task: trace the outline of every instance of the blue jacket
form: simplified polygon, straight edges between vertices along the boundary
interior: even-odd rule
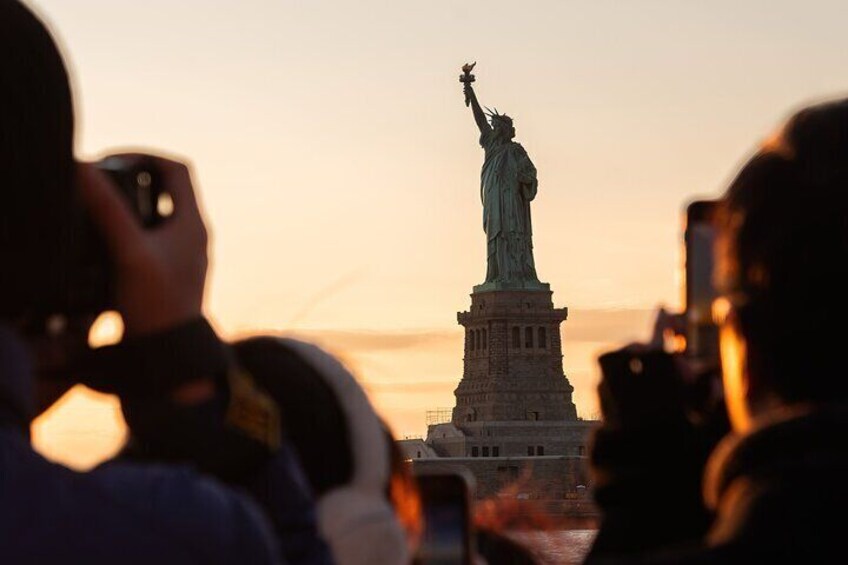
[[[108,462],[90,472],[80,473],[47,461],[30,447],[27,428],[31,383],[25,351],[9,332],[0,329],[0,563],[170,564],[281,563],[331,563],[329,551],[317,534],[313,504],[305,478],[291,450],[285,445],[260,468],[251,482],[260,485],[260,497],[197,473],[189,466]]]

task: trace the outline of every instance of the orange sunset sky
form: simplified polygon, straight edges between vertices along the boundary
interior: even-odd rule
[[[457,79],[463,62],[475,60],[479,101],[514,116],[517,135],[539,170],[539,194],[533,205],[535,257],[540,278],[552,285],[555,305],[570,307],[570,317],[563,327],[565,366],[581,416],[597,416],[595,356],[605,349],[646,336],[656,305],[679,306],[680,213],[691,197],[717,195],[761,139],[797,105],[845,92],[847,43],[842,2],[539,1],[535,2],[202,0],[34,0],[28,3],[46,19],[61,43],[73,75],[78,115],[77,154],[91,159],[113,148],[130,146],[166,150],[189,158],[213,237],[206,312],[227,339],[268,331],[314,340],[340,355],[355,372],[398,436],[423,434],[425,410],[450,406],[462,369],[462,336],[455,313],[468,308],[470,289],[486,275],[479,186],[482,157],[477,131]],[[36,446],[49,456],[78,467],[89,466],[115,450],[123,435],[115,400],[76,390],[34,425]]]

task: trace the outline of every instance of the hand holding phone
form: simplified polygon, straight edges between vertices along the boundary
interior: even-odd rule
[[[714,246],[716,237],[715,218],[718,202],[714,200],[695,200],[686,206],[686,222],[684,238],[685,246],[685,335],[686,341],[685,354],[694,363],[707,369],[712,369],[718,366],[718,329],[713,320],[712,309],[717,293],[713,279],[715,268]]]
[[[722,396],[717,327],[712,318],[712,305],[717,295],[713,280],[715,266],[714,245],[716,237],[715,216],[719,203],[712,200],[695,200],[686,207],[684,271],[685,310],[682,314],[670,315],[661,309],[658,314],[653,336],[649,344],[636,344],[602,355],[599,359],[602,375],[598,390],[604,419],[612,425],[639,426],[684,417],[695,425],[713,430],[718,436],[728,429]],[[685,337],[685,346],[682,351],[676,347],[665,347],[663,336],[667,333]]]

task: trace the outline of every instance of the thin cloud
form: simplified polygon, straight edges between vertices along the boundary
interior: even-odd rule
[[[291,332],[287,334],[294,337],[332,344],[334,348],[356,352],[390,350],[396,350],[447,345],[453,345],[458,339],[461,343],[462,335],[461,330],[410,330],[388,331],[353,330],[304,330]]]
[[[428,394],[429,393],[442,393],[446,391],[453,391],[459,382],[455,380],[450,381],[444,380],[439,381],[418,382],[366,382],[362,384],[369,392],[380,393]]]
[[[462,343],[462,328],[452,330],[440,329],[419,329],[379,331],[365,330],[295,330],[286,334],[295,337],[330,344],[335,348],[352,352],[391,351],[416,348],[429,348],[445,346],[454,346]],[[573,341],[598,342],[628,342],[646,338],[654,315],[653,309],[570,309],[568,320],[562,326],[564,346]],[[456,353],[461,356],[461,349]]]
[[[565,344],[570,340],[604,342],[632,341],[647,338],[650,331],[654,315],[654,310],[627,308],[625,309],[570,309],[568,319],[563,325],[563,339]]]

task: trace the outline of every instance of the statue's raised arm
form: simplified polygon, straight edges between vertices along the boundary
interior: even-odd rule
[[[470,64],[466,63],[462,68],[463,73],[458,80],[464,84],[465,103],[472,108],[473,115],[481,134],[492,129],[488,122],[486,116],[477,99],[472,84],[476,80],[474,76],[471,72],[476,64],[476,62]]]

